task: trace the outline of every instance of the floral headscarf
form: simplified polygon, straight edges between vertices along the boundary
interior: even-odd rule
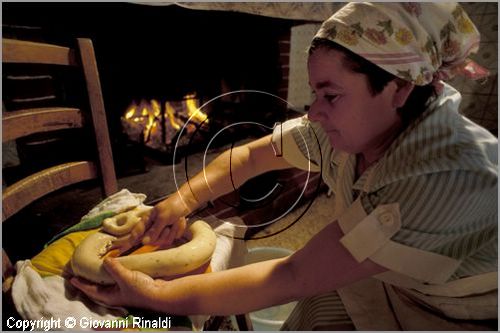
[[[480,37],[479,33],[467,14],[458,3],[368,3],[352,2],[343,7],[323,23],[315,37],[324,38],[334,41],[398,77],[419,86],[434,83],[439,88],[439,80],[449,79],[460,74],[476,79],[484,78],[489,72],[466,57],[478,51]]]

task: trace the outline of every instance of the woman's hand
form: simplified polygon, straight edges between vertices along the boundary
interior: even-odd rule
[[[157,243],[161,245],[170,245],[174,239],[180,238],[183,235],[186,228],[186,221],[185,216],[189,212],[187,212],[183,203],[175,202],[169,198],[157,204],[152,210],[148,220],[150,224],[150,228],[145,232],[145,236],[143,238],[143,243],[148,244],[153,243]]]
[[[152,309],[155,297],[158,293],[157,289],[159,281],[153,279],[147,275],[137,271],[132,271],[126,268],[117,261],[110,258],[104,259],[104,266],[107,271],[116,282],[116,285],[108,286],[98,285],[81,278],[74,277],[70,279],[71,284],[83,292],[92,299],[112,306],[127,306]]]
[[[161,247],[166,247],[172,244],[175,239],[179,238],[184,234],[186,227],[186,221],[185,217],[189,212],[183,203],[179,202],[178,195],[174,195],[160,202],[151,210],[149,214],[144,216],[142,220],[134,226],[130,233],[125,236],[119,238],[113,242],[112,249],[118,249],[119,253],[125,252],[139,243],[157,245]]]

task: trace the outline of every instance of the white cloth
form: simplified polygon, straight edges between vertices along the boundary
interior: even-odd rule
[[[64,321],[69,317],[75,317],[77,325],[73,329],[82,330],[90,330],[90,328],[84,328],[80,326],[80,317],[92,318],[96,320],[114,320],[127,315],[126,309],[105,307],[91,301],[81,292],[75,288],[67,281],[63,277],[56,275],[43,278],[31,267],[30,260],[16,262],[16,267],[17,273],[12,288],[12,297],[17,311],[23,319],[34,320],[42,318],[48,319],[53,318],[56,320],[60,318],[62,323],[60,329],[65,330]]]
[[[217,237],[216,247],[210,264],[212,271],[220,271],[235,267],[242,266],[244,263],[244,259],[248,251],[244,241],[232,237],[243,237],[246,230],[246,227],[240,218],[231,218],[224,222],[211,217],[203,219],[213,227]],[[210,315],[193,315],[189,317],[192,323],[194,330],[201,330],[205,321],[209,319]]]
[[[104,212],[111,211],[117,214],[124,212],[138,206],[143,203],[146,198],[146,195],[141,193],[132,193],[126,189],[122,189],[122,190],[106,198],[93,208],[84,216],[80,219],[83,220],[88,219],[96,216]]]

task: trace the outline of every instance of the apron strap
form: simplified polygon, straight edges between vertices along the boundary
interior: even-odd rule
[[[360,262],[368,258],[379,265],[419,281],[436,284],[442,284],[447,281],[460,265],[460,261],[449,257],[404,245],[390,240],[393,235],[401,229],[401,219],[398,204],[380,205],[369,215],[367,215],[359,198],[337,219],[344,235],[340,241],[353,256],[356,260]]]

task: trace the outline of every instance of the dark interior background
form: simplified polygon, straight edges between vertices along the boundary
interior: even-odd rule
[[[191,10],[176,6],[155,6],[125,3],[12,3],[2,3],[3,37],[55,43],[72,46],[76,37],[92,38],[95,50],[118,177],[147,172],[144,160],[153,166],[158,155],[148,155],[136,145],[132,145],[122,133],[120,119],[131,102],[143,99],[175,100],[195,91],[203,103],[224,92],[242,89],[258,90],[277,95],[282,79],[289,74],[283,72],[279,41],[290,34],[290,27],[299,22],[233,12],[205,11]],[[86,213],[92,204],[99,201],[93,190],[98,184],[88,182],[69,192],[56,193],[53,197],[37,201],[15,220],[3,224],[4,229],[16,225],[16,229],[30,228],[35,236],[31,246],[24,246],[16,253],[20,259],[30,257],[53,235]],[[61,153],[66,150],[71,154],[89,148],[91,137],[75,136],[69,137],[60,132],[56,138],[39,137],[17,142],[21,166],[3,170],[3,185],[9,185],[25,174],[47,167],[49,163],[74,158]],[[261,97],[254,95],[246,98],[227,99],[214,107],[227,121],[259,120],[270,126],[284,118],[287,106],[282,103],[274,107],[268,96]],[[46,83],[47,94],[55,91],[60,99],[76,103],[79,99],[65,92],[67,87],[58,88],[53,81]],[[255,189],[272,184],[275,177],[268,175],[246,186],[248,198]],[[247,131],[236,130],[240,137],[262,136],[257,126]],[[3,101],[6,108],[12,104],[8,97],[15,93],[3,87]],[[71,205],[71,195],[81,198],[78,206]],[[16,241],[3,238],[5,248]],[[168,157],[156,160],[168,164]],[[151,176],[147,182],[158,182]],[[293,178],[287,174],[285,178]]]
[[[175,5],[165,6],[155,6],[125,3],[3,3],[3,33],[6,38],[10,36],[63,43],[70,43],[76,37],[87,37],[93,40],[101,78],[102,88],[112,136],[119,130],[119,118],[132,100],[156,98],[162,100],[177,99],[193,91],[197,92],[201,98],[208,99],[220,93],[222,79],[232,88],[255,89],[275,93],[282,74],[279,69],[279,53],[277,41],[280,35],[289,31],[292,21],[231,12],[189,10]]]

